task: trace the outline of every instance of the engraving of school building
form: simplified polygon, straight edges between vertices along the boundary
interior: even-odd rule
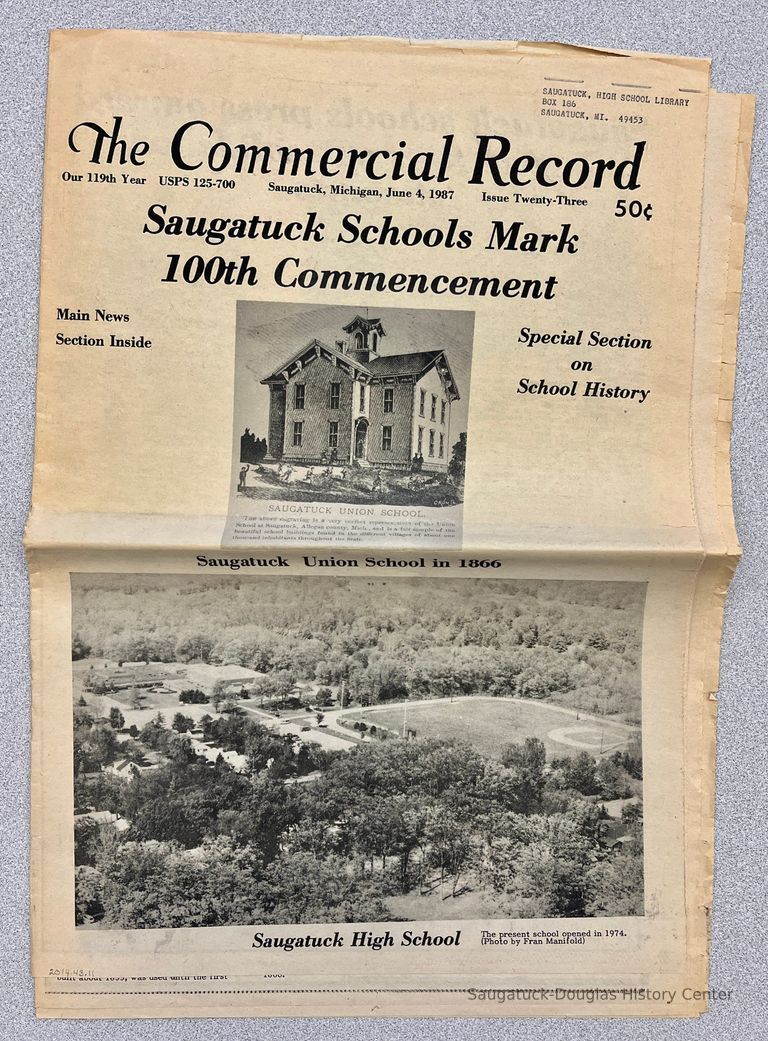
[[[446,356],[443,350],[429,350],[398,354],[382,353],[382,341],[386,334],[380,319],[355,316],[342,330],[348,335],[330,347],[315,338],[262,381],[270,390],[268,449],[270,458],[304,464],[347,463],[404,469],[414,464],[426,471],[446,471],[451,452],[451,406],[460,396]]]

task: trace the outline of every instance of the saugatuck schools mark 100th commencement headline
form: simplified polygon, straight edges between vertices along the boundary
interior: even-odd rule
[[[292,186],[293,193],[354,194],[387,199],[429,198],[452,199],[454,190],[427,186],[449,183],[454,134],[444,135],[441,153],[426,151],[406,152],[405,140],[395,150],[326,148],[318,155],[312,147],[232,144],[222,140],[207,146],[207,158],[200,158],[200,138],[212,137],[215,129],[204,120],[192,120],[179,127],[169,143],[168,158],[179,170],[302,178],[306,180],[361,177],[373,183],[388,180],[424,184],[425,188],[363,188],[332,183],[328,189],[321,184]],[[467,184],[491,186],[495,191],[481,193],[485,201],[504,204],[512,197],[496,192],[497,187],[616,189],[632,193],[638,191],[646,140],[636,141],[628,158],[605,158],[517,155],[510,159],[513,143],[500,135],[478,135],[474,162]],[[284,257],[272,274],[277,286],[421,294],[553,298],[558,281],[554,274],[543,279],[322,270],[303,267],[300,257]],[[207,244],[259,239],[316,242],[326,241],[326,224],[311,210],[304,220],[288,221],[255,215],[228,217],[187,216],[168,212],[167,204],[157,203],[148,208],[143,234],[198,237]],[[133,171],[144,166],[151,149],[149,141],[127,138],[123,116],[116,116],[109,128],[87,120],[71,129],[67,142],[71,151],[84,154],[97,173],[67,175],[103,183],[121,176],[125,184],[147,183]],[[476,232],[452,217],[440,227],[400,226],[390,214],[378,224],[366,223],[361,213],[346,214],[330,238],[338,244],[470,249]],[[576,254],[580,237],[570,222],[534,228],[524,221],[492,221],[485,235],[485,250]],[[235,259],[169,254],[163,281],[255,286],[259,279],[258,267],[246,255]],[[560,192],[553,197],[514,193],[515,202],[536,206],[583,207],[589,203]],[[227,179],[160,175],[160,186],[230,186]],[[270,181],[269,190],[278,191],[289,187]],[[653,206],[639,204],[648,220]],[[131,173],[109,171],[129,167]]]
[[[34,707],[33,786],[33,962],[39,1014],[52,1017],[314,1014],[616,1014],[695,1015],[707,1007],[714,715],[721,602],[739,552],[729,502],[728,429],[753,101],[711,91],[706,60],[518,43],[427,43],[200,34],[65,32],[52,35],[46,139],[35,481],[26,538],[31,574]]]

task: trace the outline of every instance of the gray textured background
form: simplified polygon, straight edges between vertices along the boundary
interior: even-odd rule
[[[766,1036],[763,1005],[766,994],[766,698],[768,651],[764,622],[768,550],[768,493],[765,269],[768,262],[766,207],[768,176],[764,108],[758,103],[737,378],[732,461],[736,513],[745,554],[729,595],[722,659],[719,729],[716,874],[711,985],[733,990],[733,1001],[716,1004],[708,1015],[695,1022],[528,1020],[447,1021],[261,1020],[86,1022],[34,1022],[28,966],[28,782],[29,712],[27,580],[20,540],[28,504],[32,458],[42,142],[48,29],[89,27],[255,31],[317,34],[562,40],[579,44],[712,56],[714,86],[727,91],[766,93],[766,0],[624,3],[619,0],[551,0],[547,5],[496,0],[477,6],[463,0],[378,0],[334,0],[324,5],[302,0],[265,1],[257,5],[219,0],[90,3],[76,0],[2,0],[0,91],[4,116],[0,153],[3,258],[0,267],[3,325],[0,337],[0,615],[0,767],[4,773],[0,809],[0,890],[4,912],[0,928],[0,1038],[113,1039],[262,1039],[321,1041],[365,1035],[386,1041],[428,1036],[443,1039],[492,1039],[499,1035],[563,1041],[582,1035],[591,1038],[729,1038]]]

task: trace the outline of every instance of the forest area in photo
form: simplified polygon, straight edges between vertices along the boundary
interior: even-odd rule
[[[641,671],[645,585],[638,583],[514,579],[274,577],[86,574],[72,576],[75,916],[82,929],[129,929],[271,924],[635,916],[644,914]]]

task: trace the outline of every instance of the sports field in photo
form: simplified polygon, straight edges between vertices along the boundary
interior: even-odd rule
[[[455,739],[468,742],[483,755],[498,758],[504,745],[513,742],[521,742],[528,737],[538,737],[544,744],[548,758],[585,751],[595,756],[606,755],[623,750],[634,739],[641,735],[638,727],[564,708],[529,700],[476,696],[450,699],[435,699],[355,710],[341,714],[344,720],[362,720],[368,725],[382,726],[401,735],[412,730],[418,738],[433,737],[445,740]]]

